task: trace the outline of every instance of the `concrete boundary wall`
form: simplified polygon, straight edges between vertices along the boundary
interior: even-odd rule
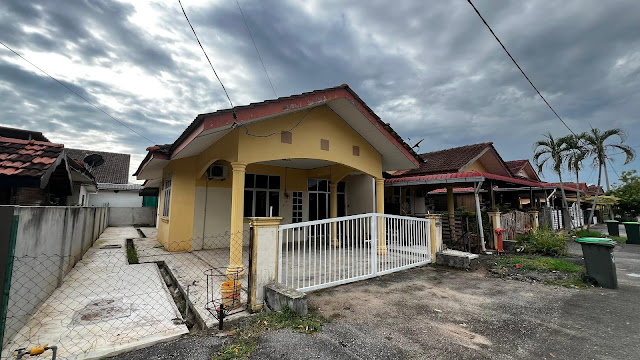
[[[74,266],[102,233],[108,224],[109,208],[99,207],[30,207],[14,206],[14,215],[18,215],[18,221],[10,290],[7,309],[3,344],[12,337],[28,320],[42,302],[47,299],[62,282],[63,278]]]
[[[156,207],[109,207],[108,226],[147,226],[151,227],[155,226],[156,216]]]

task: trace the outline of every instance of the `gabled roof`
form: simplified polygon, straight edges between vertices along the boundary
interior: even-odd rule
[[[148,148],[149,152],[134,174],[138,176],[148,163],[155,159],[161,161],[195,155],[204,144],[201,140],[206,136],[217,133],[220,137],[233,129],[239,124],[247,124],[294,112],[319,106],[328,106],[339,116],[348,122],[346,117],[357,119],[357,124],[348,124],[382,154],[381,143],[390,144],[394,158],[383,156],[383,169],[396,170],[391,168],[395,159],[402,159],[400,168],[409,168],[416,167],[421,163],[421,159],[418,155],[391,127],[388,123],[383,122],[363,100],[346,83],[338,86],[251,104],[198,115],[182,134],[170,145],[158,145]],[[193,146],[197,137],[202,143]],[[189,150],[189,145],[194,148]]]
[[[64,149],[64,145],[32,140],[26,140],[0,137],[0,175],[5,175],[31,177],[42,177],[60,156]]]
[[[533,176],[533,180],[541,181],[535,169],[532,165],[528,159],[521,159],[523,160],[518,160],[506,161],[505,163],[514,177],[524,178],[520,176],[519,177],[518,173],[523,170],[529,170],[528,173]]]
[[[480,157],[487,148],[492,147],[493,142],[486,142],[476,144],[468,145],[425,153],[420,155],[424,162],[420,166],[418,169],[404,170],[396,172],[392,176],[406,176],[417,175],[440,174],[458,172],[468,165],[474,160]]]
[[[66,164],[63,145],[47,142],[0,137],[0,182],[8,186],[27,187],[38,187],[43,188],[47,185],[52,174],[60,164]],[[69,179],[69,188],[71,185],[71,179],[68,167],[65,170]]]
[[[528,162],[527,158],[522,160],[518,160],[506,161],[505,163],[509,169],[512,173],[512,174],[516,174],[523,169]]]
[[[116,153],[100,151],[75,149],[66,149],[67,155],[82,164],[85,157],[91,154],[99,154],[104,160],[104,164],[98,167],[91,169],[90,171],[95,177],[97,183],[123,184],[127,184],[129,180],[130,154]]]

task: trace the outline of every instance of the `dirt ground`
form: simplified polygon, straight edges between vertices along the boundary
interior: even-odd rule
[[[260,338],[252,359],[296,359],[307,358],[330,359],[640,359],[640,343],[637,339],[640,326],[640,246],[622,245],[614,249],[620,289],[614,290],[595,288],[578,289],[546,285],[542,283],[498,278],[484,270],[464,271],[428,266],[315,292],[309,294],[309,303],[330,320],[317,334],[307,335],[285,330],[273,331]],[[118,358],[162,359],[173,358],[208,359],[229,339],[211,336],[188,336],[171,344],[139,350]],[[580,248],[572,243],[571,252],[581,254]]]

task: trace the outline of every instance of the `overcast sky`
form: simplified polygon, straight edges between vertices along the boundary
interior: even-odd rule
[[[491,140],[505,160],[531,158],[533,142],[548,130],[559,137],[568,133],[518,71],[466,1],[326,1],[239,1],[279,97],[348,83],[375,112],[412,144],[424,138],[419,153]],[[0,40],[120,120],[156,143],[172,143],[197,114],[229,107],[227,101],[193,36],[176,0],[172,1],[41,1],[3,0],[0,4]],[[517,1],[475,0],[475,4],[534,83],[574,131],[581,132],[593,127],[623,129],[629,134],[628,144],[640,149],[640,1]],[[4,48],[0,46],[0,125],[41,131],[50,139],[67,147],[131,153],[133,173],[150,143],[113,121]],[[241,105],[274,97],[235,1],[182,1],[203,44],[235,104]],[[640,159],[624,167],[622,156],[616,158],[614,171],[640,169]],[[598,173],[587,166],[580,179],[595,183]],[[557,178],[547,169],[545,179],[552,182]],[[610,171],[612,182],[618,177]]]

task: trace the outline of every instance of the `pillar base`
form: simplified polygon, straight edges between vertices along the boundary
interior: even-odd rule
[[[388,252],[387,248],[385,247],[387,246],[379,247],[381,246],[377,247],[377,254],[380,255],[386,255]]]
[[[340,245],[340,243],[338,239],[332,239],[330,244],[331,244],[332,247],[339,247]]]
[[[237,272],[238,276],[239,277],[243,276],[246,274],[245,269],[243,265],[237,266],[230,265],[228,267],[227,266],[226,275],[232,276],[236,274]]]

